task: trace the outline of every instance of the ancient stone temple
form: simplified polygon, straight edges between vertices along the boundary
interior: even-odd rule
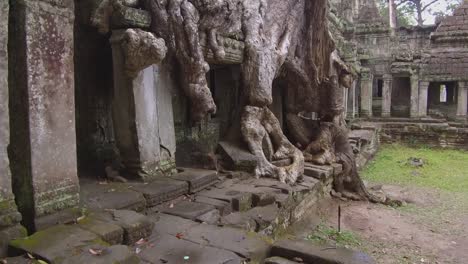
[[[444,146],[465,147],[468,137],[465,127],[467,116],[466,86],[468,75],[466,51],[467,23],[466,2],[459,7],[452,16],[440,19],[436,25],[409,28],[401,27],[392,28],[388,22],[389,19],[380,15],[375,1],[335,1],[331,15],[336,18],[335,22],[343,36],[342,50],[346,61],[353,63],[360,76],[351,91],[347,96],[347,115],[350,119],[361,118],[383,125],[384,133],[394,140],[413,140],[431,145]]]
[[[378,12],[374,1],[280,0],[181,0],[11,0],[0,2],[0,256],[16,256],[26,252],[51,263],[93,263],[97,247],[103,247],[107,255],[97,263],[148,263],[168,257],[171,246],[197,250],[202,243],[206,248],[198,263],[238,263],[265,258],[270,249],[262,236],[273,235],[299,219],[322,197],[331,193],[346,198],[391,204],[397,202],[383,196],[377,197],[367,191],[357,172],[361,159],[357,152],[365,153],[375,143],[350,145],[362,139],[362,135],[349,138],[346,118],[401,117],[420,119],[438,111],[444,111],[444,117],[467,118],[467,36],[466,19],[468,7],[466,3],[451,17],[432,27],[391,29]],[[442,127],[455,146],[466,139],[458,128],[441,121]],[[158,250],[148,249],[137,257],[132,247],[143,238],[158,241]]]

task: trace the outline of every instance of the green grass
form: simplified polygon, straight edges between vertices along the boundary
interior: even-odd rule
[[[451,192],[463,192],[468,193],[468,152],[456,150],[434,149],[422,147],[418,148],[412,148],[402,145],[395,144],[391,145],[383,145],[377,155],[362,172],[362,176],[366,180],[388,184],[412,185],[422,187],[429,187]],[[412,157],[424,159],[424,167],[413,167],[407,163],[408,159]]]
[[[356,247],[361,245],[361,239],[355,234],[353,232],[345,231],[338,232],[336,229],[329,227],[321,223],[312,233],[306,237],[306,240],[312,241],[321,244],[333,244],[340,247]]]

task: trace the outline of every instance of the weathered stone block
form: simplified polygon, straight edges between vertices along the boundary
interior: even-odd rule
[[[78,204],[79,200],[79,188],[77,172],[74,91],[73,33],[74,15],[73,0],[50,0],[44,1],[20,0],[13,2],[11,9],[13,19],[10,21],[14,30],[11,41],[14,60],[11,64],[10,92],[11,110],[15,112],[11,125],[15,133],[11,138],[12,171],[15,176],[14,189],[22,196],[18,199],[20,211],[27,216],[26,222],[33,220],[33,216],[38,217]]]
[[[134,184],[132,189],[143,194],[147,202],[147,207],[152,207],[169,200],[176,198],[180,196],[188,193],[188,184],[183,181],[179,181],[170,179],[158,178],[159,179],[147,184]]]
[[[218,179],[217,172],[212,170],[193,169],[185,168],[180,168],[181,172],[180,172],[169,177],[175,180],[186,181],[189,185],[189,193],[195,193],[199,191],[216,183]]]
[[[124,231],[120,226],[110,223],[101,221],[96,219],[92,217],[87,217],[80,221],[79,222],[79,227],[83,229],[91,232],[97,235],[104,241],[111,245],[120,244],[123,242],[123,237]]]
[[[161,212],[168,214],[182,217],[188,219],[194,220],[198,217],[208,212],[213,210],[215,208],[214,206],[201,203],[185,201],[183,201],[178,203],[171,208],[164,208]]]

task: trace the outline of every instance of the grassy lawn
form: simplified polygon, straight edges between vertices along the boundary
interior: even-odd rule
[[[411,185],[421,187],[426,187],[435,188],[443,191],[468,193],[468,152],[464,151],[428,148],[411,148],[406,146],[395,144],[390,145],[383,145],[374,160],[370,162],[366,168],[361,173],[364,179],[370,181],[388,184]],[[421,158],[425,164],[421,167],[415,167],[407,163],[409,158]]]

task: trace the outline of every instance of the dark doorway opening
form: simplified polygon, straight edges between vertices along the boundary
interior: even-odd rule
[[[410,77],[394,77],[392,84],[392,96],[391,111],[391,115],[395,117],[410,117],[411,99],[411,81]]]

